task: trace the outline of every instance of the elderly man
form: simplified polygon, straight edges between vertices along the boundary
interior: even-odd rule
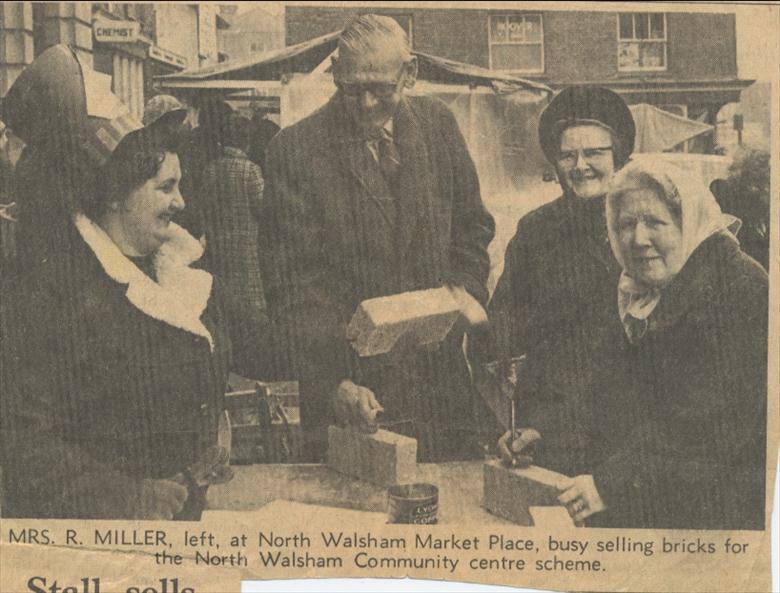
[[[321,110],[280,132],[268,148],[266,168],[264,275],[269,314],[275,329],[276,370],[300,381],[302,421],[310,460],[324,455],[326,426],[334,420],[344,423],[373,420],[383,407],[381,421],[394,430],[417,438],[420,461],[462,458],[473,454],[478,421],[469,375],[462,353],[462,332],[455,332],[438,348],[359,359],[346,341],[346,326],[361,300],[445,285],[461,286],[484,304],[489,263],[486,249],[494,234],[494,222],[482,203],[476,171],[454,117],[441,102],[428,98],[403,96],[415,83],[417,64],[410,51],[406,34],[393,19],[363,14],[343,31],[332,66],[337,92]]]
[[[525,353],[527,361],[519,376],[517,395],[520,402],[519,426],[532,426],[541,432],[544,444],[535,462],[571,476],[579,476],[587,465],[588,425],[593,415],[589,395],[598,388],[595,371],[601,366],[597,359],[600,342],[611,339],[611,329],[618,321],[614,294],[621,270],[610,249],[605,218],[605,192],[614,172],[626,163],[634,147],[635,127],[629,108],[618,95],[602,87],[578,86],[564,89],[553,100],[540,117],[539,138],[544,154],[556,170],[564,195],[526,215],[519,221],[517,232],[507,247],[504,271],[488,309],[495,338],[493,357],[504,359]],[[598,497],[589,476],[581,476],[567,486],[562,500],[580,505],[583,491]],[[498,445],[506,457],[509,434]],[[593,500],[592,510],[598,510],[599,500]]]

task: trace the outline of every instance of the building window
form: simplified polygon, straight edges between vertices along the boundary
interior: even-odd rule
[[[491,15],[489,33],[490,59],[490,69],[499,70],[531,73],[544,71],[543,30],[541,14]]]
[[[665,13],[620,13],[618,21],[618,70],[623,71],[651,71],[666,70],[667,64],[667,48],[666,17]]]

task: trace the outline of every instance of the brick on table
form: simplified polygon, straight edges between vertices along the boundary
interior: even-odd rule
[[[521,525],[530,526],[534,523],[528,508],[532,506],[553,506],[560,505],[557,499],[561,491],[555,486],[561,479],[568,479],[565,475],[534,465],[527,468],[508,468],[499,460],[486,461],[483,467],[483,504],[486,510],[493,514]]]
[[[330,426],[328,430],[328,444],[327,465],[337,471],[382,486],[388,486],[413,481],[417,458],[417,440],[412,438],[381,429],[372,434],[366,434],[354,429]]]

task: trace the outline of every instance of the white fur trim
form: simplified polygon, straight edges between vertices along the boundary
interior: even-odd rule
[[[199,259],[204,251],[199,242],[177,225],[170,223],[170,239],[161,246],[154,258],[154,265],[157,278],[156,282],[143,273],[119,248],[100,226],[82,214],[77,214],[74,220],[75,226],[86,243],[95,254],[108,276],[117,282],[128,285],[126,295],[130,303],[150,317],[207,339],[212,350],[214,346],[212,336],[200,319],[207,305],[213,282],[212,276],[204,271],[190,268],[189,264]]]

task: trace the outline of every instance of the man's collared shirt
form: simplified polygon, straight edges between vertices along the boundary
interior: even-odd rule
[[[373,138],[366,141],[367,146],[372,154],[376,162],[379,162],[379,143],[381,139],[378,135],[381,134],[393,141],[393,122],[390,118],[384,125],[378,133],[376,138]]]

